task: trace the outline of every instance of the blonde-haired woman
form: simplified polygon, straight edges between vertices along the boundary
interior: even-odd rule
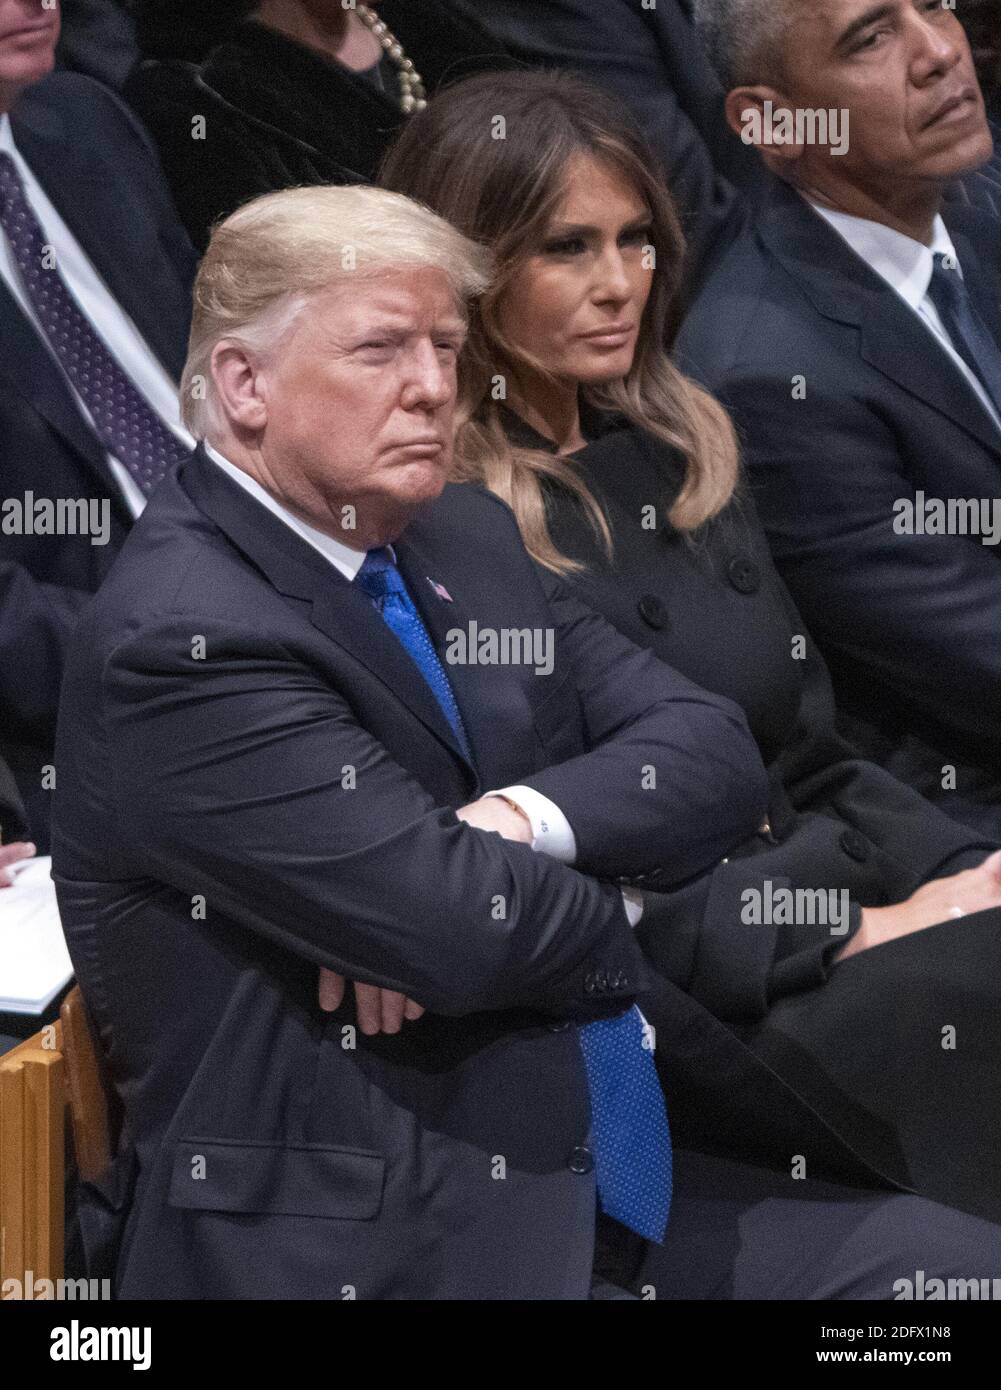
[[[737,447],[726,413],[670,361],[683,265],[683,237],[651,154],[615,100],[562,73],[512,72],[477,76],[438,95],[401,135],[382,171],[384,185],[423,201],[494,252],[498,277],[474,314],[463,376],[457,451],[466,478],[481,481],[511,504],[531,553],[620,629],[696,682],[741,704],[770,771],[772,792],[766,828],[713,872],[668,894],[648,893],[640,929],[647,952],[663,973],[733,1026],[876,1170],[950,1204],[1001,1217],[1001,1190],[987,1161],[987,1137],[1000,1119],[992,1075],[1001,1061],[984,996],[984,978],[996,979],[1001,870],[993,845],[946,817],[878,767],[855,758],[837,734],[830,680],[771,562],[751,499],[738,488]],[[982,1046],[968,1050],[960,1082],[951,1051],[926,1043],[933,1021],[975,1033]],[[748,1153],[768,1152],[788,1170],[790,1136],[779,1129],[740,1137]],[[710,1114],[674,1117],[681,1143],[718,1143]]]

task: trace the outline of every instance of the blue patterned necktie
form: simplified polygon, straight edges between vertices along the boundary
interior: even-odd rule
[[[591,1099],[596,1180],[602,1211],[647,1239],[662,1243],[667,1226],[672,1194],[672,1148],[664,1098],[651,1047],[646,1040],[646,1026],[635,1005],[625,1013],[588,1024],[578,1029]]]
[[[637,1007],[619,1016],[600,1020],[578,1029],[591,1101],[596,1184],[603,1212],[650,1240],[662,1241],[666,1228],[671,1198],[672,1167],[670,1138],[664,1101],[652,1051],[645,1043],[645,1028]],[[463,723],[449,681],[400,574],[386,549],[370,551],[357,575],[357,583],[369,595],[420,670],[468,758],[469,750]]]
[[[947,258],[941,253],[935,253],[934,266],[928,293],[936,307],[954,347],[980,381],[997,411],[1001,416],[1001,349],[975,307],[954,258]]]
[[[128,376],[80,308],[53,261],[53,252],[29,203],[11,155],[0,150],[0,220],[21,275],[22,282],[44,334],[93,421],[97,435],[106,450],[124,465],[144,494],[149,495],[173,464],[190,452],[172,432]]]

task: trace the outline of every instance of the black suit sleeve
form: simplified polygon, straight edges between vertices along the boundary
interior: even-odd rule
[[[784,585],[781,590],[794,632],[805,637],[803,692],[796,727],[774,767],[797,813],[831,815],[854,828],[914,877],[915,885],[975,867],[997,847],[995,842],[948,815],[880,765],[858,756],[856,750],[837,732],[835,704],[828,669]]]
[[[105,664],[109,766],[129,864],[186,896],[204,895],[208,920],[217,912],[298,955],[352,978],[402,991],[436,1012],[458,1015],[486,1009],[524,1007],[582,1020],[624,1006],[647,978],[617,890],[497,835],[468,826],[439,804],[360,726],[345,700],[289,653],[252,632],[215,618],[198,622],[208,655],[202,663],[191,658],[192,621],[165,619],[120,643]],[[623,977],[620,990],[596,1002],[583,983],[596,968]]]
[[[14,739],[38,737],[47,740],[55,724],[60,686],[67,649],[80,613],[92,595],[84,591],[40,582],[22,564],[0,560],[0,708],[3,712],[5,738]]]
[[[559,580],[547,574],[542,580],[557,624],[561,653],[570,661],[583,709],[591,752],[522,779],[559,806],[573,829],[577,843],[577,864],[587,872],[653,885],[678,882],[703,872],[762,824],[767,805],[767,781],[760,757],[741,710],[725,698],[708,693],[627,638],[573,596]],[[630,827],[630,841],[624,840],[622,825]]]

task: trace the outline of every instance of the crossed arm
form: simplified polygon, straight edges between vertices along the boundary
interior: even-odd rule
[[[120,642],[104,665],[106,761],[120,818],[118,833],[129,863],[184,894],[202,893],[213,909],[331,972],[449,1015],[518,1006],[582,1020],[609,1009],[587,997],[581,985],[589,965],[618,963],[636,980],[644,979],[644,967],[615,887],[597,878],[696,874],[759,827],[767,786],[756,748],[736,707],[705,694],[571,600],[557,598],[554,619],[583,709],[591,751],[524,779],[561,807],[576,832],[579,870],[532,853],[510,807],[443,807],[359,724],[347,701],[299,656],[274,640],[216,617],[168,616]],[[191,660],[190,632],[205,634],[207,660]],[[658,767],[656,787],[643,788],[642,768]],[[353,789],[341,785],[346,765],[357,770]]]

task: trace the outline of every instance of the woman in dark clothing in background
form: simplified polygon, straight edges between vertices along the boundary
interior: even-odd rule
[[[124,94],[154,137],[180,216],[196,246],[204,250],[210,225],[256,195],[294,185],[370,181],[391,139],[407,117],[447,80],[507,61],[499,44],[469,19],[453,12],[448,0],[388,0],[376,10],[360,3],[350,10],[328,0],[267,0],[242,7],[246,17],[232,21],[222,38],[196,63],[163,57],[140,64],[126,84]],[[141,42],[164,48],[154,21],[165,8],[153,6],[140,28]]]
[[[1001,872],[994,848],[853,751],[838,737],[829,676],[770,560],[752,500],[739,489],[735,439],[723,408],[675,369],[666,354],[683,248],[676,218],[640,136],[616,102],[565,74],[509,73],[474,77],[438,96],[402,133],[381,174],[385,185],[422,201],[495,251],[498,279],[474,315],[462,370],[457,451],[467,478],[485,483],[513,508],[529,551],[619,629],[694,680],[742,705],[771,774],[771,802],[767,827],[709,874],[670,893],[646,893],[640,932],[653,963],[725,1021],[861,1152],[925,1195],[995,1217],[1001,1214],[1001,1187],[991,1160],[1001,1109],[993,1080],[1001,1061],[996,1025],[1001,957]],[[505,114],[504,139],[491,138],[491,117]]]

